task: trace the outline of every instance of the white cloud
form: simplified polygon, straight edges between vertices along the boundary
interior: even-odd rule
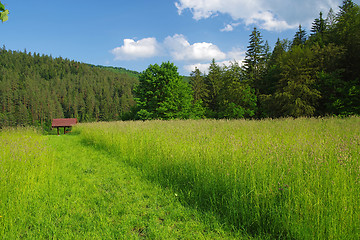
[[[193,64],[187,65],[184,66],[184,70],[189,73],[190,73],[196,69],[194,68],[198,68],[202,73],[207,73],[210,65],[210,63],[204,63],[206,64],[198,63],[197,64]]]
[[[237,62],[241,67],[245,58],[245,52],[238,48],[233,48],[231,51],[226,54],[226,60],[221,61],[217,61],[216,63],[221,66],[228,66],[232,63]],[[184,66],[184,70],[188,72],[189,73],[195,70],[195,68],[198,68],[201,72],[206,73],[208,73],[209,65],[210,67],[210,62],[206,62],[208,63],[201,63],[189,64]]]
[[[241,65],[245,57],[245,52],[238,48],[234,48],[230,51],[225,53],[219,49],[220,48],[212,43],[204,42],[199,42],[191,44],[189,42],[183,34],[176,34],[175,35],[166,37],[163,42],[159,42],[154,38],[146,38],[136,41],[129,39],[124,39],[124,44],[120,47],[115,48],[111,51],[115,56],[115,60],[134,60],[140,58],[147,58],[159,56],[160,54],[164,56],[170,57],[172,61],[180,61],[185,63],[184,70],[190,73],[197,67],[201,72],[207,72],[212,59],[215,59],[220,66],[227,65],[235,61]]]
[[[207,74],[209,70],[210,63],[195,63],[197,64],[192,64],[186,65],[184,66],[184,70],[189,73],[190,73],[196,69],[194,68],[198,68],[200,71],[201,72]],[[242,65],[242,61],[227,60],[225,61],[216,62],[216,64],[222,67],[226,66],[230,66],[231,64],[232,63],[237,62],[241,67]]]
[[[236,27],[242,23],[230,23],[232,24],[228,24],[222,29],[220,29],[220,31],[225,32],[230,32],[234,30],[234,27]]]
[[[165,46],[169,51],[171,55],[175,60],[188,61],[208,61],[214,58],[217,59],[226,59],[226,54],[221,51],[217,46],[211,43],[203,42],[195,43],[191,45],[182,34],[176,34],[173,36],[168,36],[164,42]]]
[[[148,58],[156,56],[160,53],[160,47],[156,39],[154,38],[146,38],[136,41],[132,39],[125,39],[123,40],[124,44],[120,47],[117,47],[111,50],[111,53],[115,55],[115,60],[133,60],[141,58]]]
[[[245,58],[245,56],[246,52],[241,50],[242,49],[237,48],[233,48],[230,52],[227,53],[227,59],[229,59],[231,61],[235,60],[236,61],[240,62],[244,60]]]
[[[179,0],[175,4],[180,15],[184,10],[189,9],[192,13],[195,20],[205,19],[220,13],[224,14],[228,14],[235,20],[242,20],[246,25],[253,24],[259,25],[262,29],[279,31],[297,27],[300,23],[305,26],[309,26],[315,17],[318,17],[319,12],[322,11],[326,13],[330,7],[336,9],[337,6],[341,4],[341,0],[271,0],[273,1],[265,0],[198,0]],[[225,29],[229,30],[235,26],[230,25],[224,28]]]

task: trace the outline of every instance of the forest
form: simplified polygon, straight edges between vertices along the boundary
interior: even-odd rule
[[[258,29],[254,28],[250,35],[245,59],[242,64],[234,62],[228,66],[221,66],[213,60],[206,74],[196,68],[188,78],[180,76],[175,65],[170,63],[152,65],[140,74],[120,68],[96,66],[66,59],[32,53],[7,50],[5,46],[0,51],[0,127],[22,125],[49,126],[52,118],[75,117],[82,122],[139,119],[210,118],[227,119],[250,118],[254,119],[286,117],[339,116],[360,115],[360,7],[350,0],[344,0],[337,13],[330,9],[327,15],[322,13],[315,19],[309,33],[300,25],[292,40],[279,38],[272,51]]]
[[[68,118],[72,117],[77,118],[81,122],[118,120],[124,118],[134,104],[132,90],[138,79],[125,73],[118,73],[94,66],[65,59],[42,55],[35,53],[22,52],[7,50],[3,47],[0,51],[0,127],[20,125],[50,126],[52,118]]]
[[[281,117],[321,116],[338,115],[344,116],[360,114],[360,7],[349,0],[345,0],[336,14],[331,8],[325,18],[323,12],[314,20],[309,33],[300,25],[292,40],[284,39],[278,39],[272,53],[267,42],[263,40],[260,31],[255,28],[251,33],[244,63],[241,67],[235,62],[229,66],[219,66],[214,59],[210,66],[207,74],[203,74],[197,69],[191,73],[191,82],[194,95],[194,99],[202,102],[208,117],[223,118],[235,118],[250,117],[254,118]]]

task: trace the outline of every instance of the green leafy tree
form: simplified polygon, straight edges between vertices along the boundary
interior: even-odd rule
[[[9,10],[5,9],[5,7],[0,1],[0,20],[3,22],[7,21],[8,19]]]
[[[178,73],[177,68],[173,63],[165,62],[160,65],[157,64],[151,65],[143,72],[139,75],[139,84],[135,90],[137,106],[137,117],[142,120],[151,119],[164,119],[187,118],[191,116],[191,111],[192,93],[189,85],[183,81],[182,77]]]

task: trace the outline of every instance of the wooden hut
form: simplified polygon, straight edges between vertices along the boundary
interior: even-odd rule
[[[75,118],[64,118],[60,119],[53,119],[52,124],[52,128],[57,128],[57,132],[59,136],[59,128],[64,128],[64,134],[66,134],[66,128],[68,128],[72,127],[72,126],[77,124],[77,119]]]

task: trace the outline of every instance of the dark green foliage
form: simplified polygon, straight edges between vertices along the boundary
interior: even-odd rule
[[[306,33],[300,25],[290,48],[285,44],[278,40],[268,63],[263,82],[265,83],[259,98],[259,106],[260,112],[259,117],[304,116],[349,115],[360,114],[360,7],[349,0],[344,0],[339,12],[335,14],[331,8],[326,21],[321,14],[313,23],[310,36],[307,40]]]
[[[246,75],[244,71],[237,62],[235,62],[225,69],[223,76],[224,86],[221,91],[220,98],[221,109],[219,117],[228,119],[250,117],[254,116],[257,104],[257,98],[254,90],[245,79]]]
[[[246,55],[244,63],[244,67],[246,74],[247,81],[249,81],[250,85],[256,89],[262,88],[261,83],[263,75],[265,70],[265,66],[268,54],[268,48],[263,43],[262,37],[260,33],[255,27],[250,36],[249,45],[247,49]]]
[[[216,63],[214,58],[212,62],[209,67],[209,71],[206,77],[205,78],[205,82],[208,94],[208,96],[204,101],[208,111],[207,115],[210,117],[217,117],[217,113],[221,110],[219,105],[220,103],[220,92],[223,87],[223,68],[217,64]]]
[[[314,55],[310,48],[307,48],[299,45],[293,47],[291,51],[283,55],[280,61],[281,76],[277,92],[275,94],[275,100],[277,103],[280,116],[291,116],[295,117],[306,116],[311,116],[315,113],[318,101],[322,94],[314,87],[316,82],[316,74],[317,70],[314,63],[316,60]]]
[[[307,35],[305,30],[303,29],[301,25],[300,24],[298,30],[295,34],[292,45],[295,46],[301,45],[305,44],[305,43],[307,39]]]
[[[198,68],[196,68],[190,75],[190,80],[189,82],[192,88],[193,92],[194,101],[200,101],[198,100],[205,101],[209,96],[209,88],[208,90],[206,84],[205,80],[205,76],[203,76]]]
[[[190,82],[193,90],[194,102],[194,108],[204,115],[204,109],[205,108],[205,116],[209,118],[219,118],[234,119],[254,116],[257,104],[257,99],[254,88],[252,88],[246,78],[246,74],[245,70],[241,68],[237,62],[233,63],[228,66],[221,67],[213,60],[209,67],[209,71],[207,75],[202,75],[198,68],[192,72]],[[204,106],[204,108],[198,107],[198,108],[195,107],[200,105]]]
[[[151,65],[141,74],[121,68],[95,66],[47,56],[0,50],[0,126],[17,125],[48,125],[53,117],[76,117],[81,121],[104,121],[120,119],[139,119],[210,118],[258,118],[292,116],[360,115],[360,8],[350,0],[344,0],[337,14],[331,8],[325,20],[322,13],[314,20],[309,37],[301,25],[291,41],[278,39],[272,53],[267,42],[263,41],[260,31],[254,28],[251,34],[243,67],[234,62],[229,66],[220,66],[213,60],[209,67],[207,74],[203,74],[197,69],[188,77],[181,77],[172,63],[167,63]],[[138,80],[136,106],[132,96],[132,88]]]
[[[0,50],[0,127],[19,125],[38,125],[49,127],[53,118],[72,117],[78,118],[80,122],[115,120],[121,119],[124,113],[131,111],[130,109],[135,103],[132,96],[132,89],[137,80],[129,75],[116,73],[81,63],[60,58],[54,59],[50,56],[12,51],[8,50],[5,47]]]
[[[118,73],[127,74],[136,78],[138,78],[140,73],[136,71],[130,70],[120,67],[105,66],[97,65],[96,66],[94,65],[89,64],[90,66],[95,67],[102,69],[104,69]]]
[[[142,120],[153,119],[163,119],[188,118],[192,117],[191,105],[193,100],[189,84],[184,82],[182,78],[179,74],[176,67],[173,63],[167,62],[166,63],[151,65],[143,72],[139,76],[140,84],[135,88],[137,106],[136,111],[137,118]]]

